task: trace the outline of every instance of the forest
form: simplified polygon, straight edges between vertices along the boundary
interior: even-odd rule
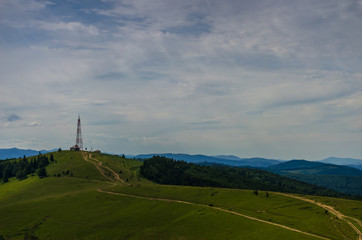
[[[32,174],[36,173],[40,178],[46,177],[47,175],[45,167],[50,163],[55,161],[52,153],[49,158],[45,155],[40,154],[36,156],[29,158],[25,157],[18,159],[13,159],[0,161],[0,178],[4,184],[9,181],[7,180],[12,177],[15,177],[20,180],[26,179],[28,174]]]
[[[159,184],[197,186],[229,188],[258,190],[284,192],[304,194],[337,197],[346,197],[347,195],[325,188],[285,177],[264,170],[241,167],[233,167],[221,165],[199,165],[182,161],[177,161],[163,157],[157,156],[152,157],[154,158],[146,159],[140,169],[140,174],[144,177]]]

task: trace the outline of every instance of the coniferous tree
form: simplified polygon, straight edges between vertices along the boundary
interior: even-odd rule
[[[47,175],[45,167],[43,167],[37,170],[37,175],[40,177],[38,178],[42,178],[47,177]]]
[[[2,178],[3,183],[7,183],[8,181],[8,173],[7,169],[5,169],[2,175],[3,175]]]

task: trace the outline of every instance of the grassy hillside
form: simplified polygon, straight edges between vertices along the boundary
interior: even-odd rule
[[[355,196],[355,198],[362,198],[362,176],[350,176],[328,175],[320,175],[298,174],[283,174],[283,176],[297,180],[306,182],[331,189],[335,190],[342,193],[351,194]]]
[[[141,162],[104,154],[93,154],[84,158],[81,152],[62,151],[53,153],[55,161],[46,167],[49,177],[41,179],[34,175],[20,181],[11,177],[8,183],[0,184],[0,235],[6,239],[322,239],[313,235],[322,236],[331,239],[356,239],[356,233],[349,225],[316,205],[272,192],[268,198],[263,191],[257,196],[248,190],[244,190],[158,185],[142,178],[138,175]],[[354,209],[362,202],[338,199],[338,203],[343,205],[346,213],[353,212],[355,217],[361,219],[362,213],[361,209]],[[286,227],[303,231],[297,232]],[[118,178],[113,174],[117,173]]]
[[[182,161],[177,161],[163,157],[155,156],[153,158],[145,160],[143,165],[141,166],[140,173],[149,180],[162,184],[197,186],[206,186],[230,188],[275,191],[306,194],[339,197],[344,195],[332,190],[287,178],[261,169],[242,168],[227,166],[215,165],[209,166],[199,165]]]
[[[318,162],[314,162],[302,160],[293,160],[273,166],[266,169],[278,174],[297,180],[313,184],[335,190],[339,192],[356,195],[362,197],[362,171],[351,167],[330,164]]]

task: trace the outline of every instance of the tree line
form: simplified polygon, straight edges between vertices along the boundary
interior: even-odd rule
[[[233,167],[221,165],[200,165],[166,158],[166,157],[155,156],[150,159],[146,159],[140,169],[140,174],[144,177],[159,184],[178,185],[213,187],[245,189],[283,192],[304,194],[337,197],[345,197],[345,195],[332,190],[295,180],[285,177],[263,170],[244,167]]]
[[[12,177],[15,177],[20,180],[26,179],[28,174],[32,174],[36,173],[40,178],[46,177],[47,175],[45,167],[50,163],[55,161],[52,153],[49,158],[45,155],[40,154],[35,157],[27,158],[25,155],[23,158],[17,159],[8,160],[0,161],[0,178],[4,184],[9,181],[7,180]]]

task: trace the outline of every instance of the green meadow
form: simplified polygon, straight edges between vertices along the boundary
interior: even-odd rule
[[[265,191],[256,196],[253,191],[204,187],[168,186],[155,184],[141,177],[138,172],[142,162],[105,154],[92,153],[91,157],[96,159],[119,175],[124,182],[111,181],[111,175],[108,170],[101,173],[93,162],[85,161],[81,152],[62,151],[52,153],[56,161],[47,166],[48,177],[41,179],[37,176],[28,176],[26,180],[9,179],[8,183],[0,184],[0,238],[7,239],[322,239],[267,223],[274,223],[329,239],[357,239],[356,233],[348,224],[314,204],[271,192],[267,198]],[[361,219],[361,202],[342,199],[312,197],[316,200],[332,205],[345,214]],[[238,213],[266,221],[262,222],[234,214]],[[111,194],[98,191],[101,189],[115,194]],[[221,208],[232,212],[220,211]],[[125,195],[116,195],[118,192]],[[186,202],[174,202],[178,200]]]

